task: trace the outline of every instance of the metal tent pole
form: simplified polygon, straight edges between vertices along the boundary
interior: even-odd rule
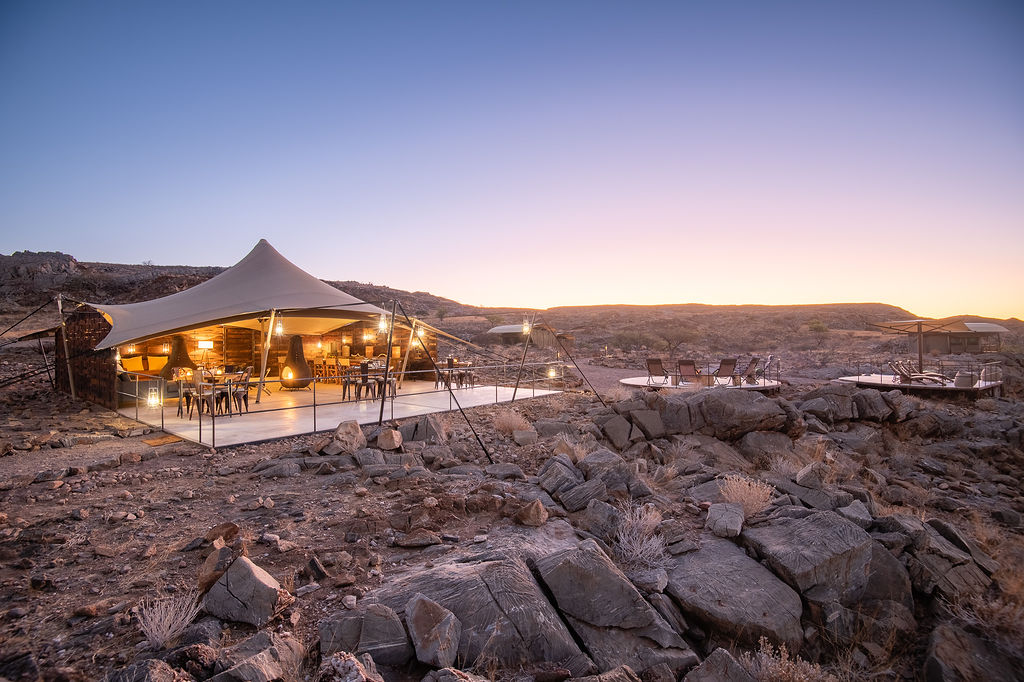
[[[262,397],[267,371],[267,364],[276,315],[276,309],[271,309],[270,323],[267,332],[264,333],[264,346],[262,354],[262,360],[261,373],[258,388],[257,397],[255,402],[259,404]]]
[[[521,378],[521,376],[525,363],[528,348],[532,337],[532,333],[536,319],[536,311],[533,315],[524,345],[524,348],[519,369],[517,375],[516,382],[511,400],[510,402],[514,402],[517,393]]]
[[[378,426],[382,425],[385,405],[387,397],[390,362],[396,311],[397,303],[397,299],[394,299],[392,308],[390,326],[389,324],[385,356],[385,364],[383,380],[381,401],[379,413]]]
[[[76,393],[67,336],[67,328],[65,318],[63,313],[62,298],[62,294],[58,294],[56,300],[59,315],[61,320],[62,342],[65,356],[70,392],[73,399],[76,399]]]

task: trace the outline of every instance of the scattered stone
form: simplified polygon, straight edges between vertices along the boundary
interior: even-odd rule
[[[332,455],[343,453],[348,454],[354,454],[361,449],[366,447],[367,441],[357,421],[352,420],[341,422],[336,429],[334,435],[334,442],[339,451],[328,453]]]
[[[396,545],[407,548],[421,548],[441,544],[441,539],[437,534],[424,528],[418,528],[407,534],[396,539]]]
[[[452,612],[418,592],[410,600],[405,608],[407,626],[418,660],[423,663],[438,668],[452,667],[456,661],[459,642],[462,632],[462,625]]]
[[[395,429],[383,429],[377,438],[377,447],[383,450],[395,450],[402,446],[403,440],[401,432]]]
[[[222,619],[248,623],[257,627],[261,627],[282,610],[294,602],[294,597],[284,590],[275,579],[246,557],[242,556],[236,559],[227,570],[216,582],[207,594],[204,607],[208,613]]]
[[[683,682],[756,682],[755,678],[725,649],[717,647],[700,665],[689,672],[683,677]]]
[[[385,682],[379,674],[373,666],[370,671],[353,654],[346,652],[337,652],[323,659],[319,668],[315,679],[319,682]]]
[[[357,611],[345,611],[323,620],[319,624],[320,646],[323,656],[339,651],[349,651],[357,654],[366,653],[370,654],[376,662],[386,665],[404,665],[413,657],[414,651],[402,622],[394,610],[383,604],[372,604]]]
[[[517,512],[515,516],[515,520],[522,525],[533,527],[540,527],[547,521],[549,514],[545,507],[539,499],[535,499]]]
[[[738,536],[741,532],[744,520],[744,513],[742,505],[738,503],[716,503],[709,506],[705,527],[717,536],[725,538]]]
[[[514,430],[512,433],[513,441],[520,446],[532,445],[538,442],[538,434],[534,429],[530,428],[531,429]]]

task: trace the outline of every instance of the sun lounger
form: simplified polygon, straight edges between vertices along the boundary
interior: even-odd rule
[[[917,383],[924,384],[943,385],[950,381],[948,378],[941,374],[933,372],[919,372],[915,371],[905,363],[901,361],[895,360],[888,363],[889,367],[895,372],[894,383]]]
[[[712,374],[716,385],[731,385],[735,376],[736,358],[728,358],[720,360],[720,366]]]
[[[757,384],[757,370],[760,363],[760,358],[755,356],[751,358],[746,369],[737,375],[740,377],[741,381],[750,384]]]
[[[694,360],[683,359],[678,361],[678,371],[680,383],[695,383],[699,382],[700,376]]]
[[[661,358],[648,358],[646,362],[648,374],[648,379],[647,384],[652,385],[656,384],[661,385],[667,385],[669,381],[669,377],[668,373],[664,368]]]

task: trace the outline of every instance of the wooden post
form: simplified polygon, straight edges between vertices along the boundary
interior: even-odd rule
[[[262,353],[262,361],[260,378],[258,386],[258,391],[255,403],[259,404],[264,390],[264,385],[267,372],[267,364],[276,315],[276,309],[272,309],[268,330],[264,335],[264,345]]]
[[[76,393],[69,350],[67,335],[67,328],[62,306],[62,294],[58,294],[56,301],[59,315],[61,320],[62,342],[64,351],[70,391],[72,398],[76,400]]]

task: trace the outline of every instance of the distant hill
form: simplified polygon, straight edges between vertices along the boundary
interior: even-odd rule
[[[635,346],[666,335],[741,337],[754,344],[760,338],[781,338],[805,332],[809,323],[819,320],[833,330],[865,330],[868,323],[916,317],[902,308],[879,303],[853,303],[785,306],[745,305],[720,306],[689,303],[647,306],[631,305],[560,306],[539,312],[538,319],[576,335],[578,342],[588,344],[624,344],[623,338],[631,335]],[[0,256],[0,317],[9,324],[26,312],[61,293],[72,299],[112,303],[129,303],[161,297],[192,287],[225,270],[220,267],[137,265],[77,261],[73,256],[59,252],[20,252]],[[514,307],[480,307],[467,305],[422,291],[410,292],[384,286],[348,281],[327,281],[332,285],[364,300],[379,304],[398,299],[410,316],[424,319],[463,337],[478,336],[494,325],[520,322],[533,311]],[[57,322],[53,309],[17,330],[23,332]],[[1024,330],[1021,320],[999,320],[970,316],[968,320],[997,322],[1015,331]]]

